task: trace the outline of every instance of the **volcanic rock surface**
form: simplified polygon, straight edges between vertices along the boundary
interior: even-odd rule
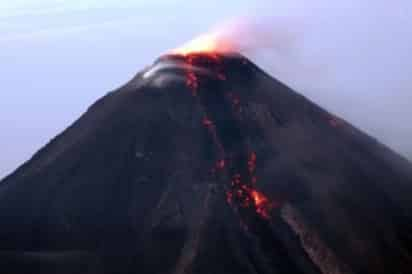
[[[327,112],[265,73],[240,54],[193,53],[185,55],[165,55],[122,87],[99,100],[76,122],[0,183],[0,273],[97,273],[186,274],[300,274],[350,274],[412,273],[412,169],[411,164],[378,142],[339,118]]]

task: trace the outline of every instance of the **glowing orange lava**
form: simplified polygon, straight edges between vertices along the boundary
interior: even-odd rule
[[[252,190],[251,193],[250,193],[253,199],[256,210],[258,214],[265,218],[269,218],[270,217],[270,213],[271,207],[269,200],[263,193],[259,192],[256,190]]]
[[[233,204],[235,201],[241,208],[253,208],[257,214],[261,217],[265,219],[269,219],[271,211],[276,207],[275,203],[271,202],[267,196],[253,186],[256,182],[249,183],[245,181],[242,181],[241,174],[235,174],[232,179],[231,184],[231,189],[226,192],[226,196],[228,203]],[[252,177],[255,179],[257,177]]]
[[[257,156],[255,152],[250,152],[246,158],[239,161],[244,162],[245,171],[239,170],[236,171],[230,170],[231,161],[226,156],[225,150],[219,138],[214,121],[205,115],[202,120],[202,124],[208,131],[218,149],[218,159],[212,169],[212,173],[219,172],[223,172],[227,168],[232,174],[232,179],[227,187],[226,198],[228,203],[238,208],[251,209],[260,217],[266,219],[270,219],[271,211],[280,205],[273,202],[264,194],[256,188],[257,181],[256,172],[256,166]],[[206,58],[211,70],[215,75],[215,79],[222,81],[227,80],[227,76],[224,71],[219,53],[232,49],[212,35],[205,35],[174,51],[175,54],[183,55],[185,62],[190,65],[186,69],[186,85],[195,98],[199,98],[198,94],[201,84],[201,79],[194,68],[200,63],[205,62]],[[227,95],[230,102],[232,102],[233,110],[237,112],[240,110],[240,98],[232,92],[228,92]]]

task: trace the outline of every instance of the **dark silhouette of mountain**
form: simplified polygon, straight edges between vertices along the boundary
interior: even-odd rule
[[[76,122],[0,183],[0,268],[2,273],[60,273],[222,274],[243,273],[253,274],[292,273],[352,274],[412,273],[412,168],[409,162],[341,119],[327,112],[265,73],[239,54],[196,53],[187,55],[168,55],[162,57],[121,88],[100,99]]]

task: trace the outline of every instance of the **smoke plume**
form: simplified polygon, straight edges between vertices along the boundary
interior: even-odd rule
[[[395,10],[373,10],[360,15],[356,9],[347,11],[350,18],[344,18],[336,12],[307,15],[276,17],[261,19],[239,18],[218,25],[205,35],[214,40],[216,48],[238,51],[244,54],[277,78],[328,110],[335,113],[410,159],[412,159],[412,126],[410,120],[412,116],[412,79],[410,75],[412,71],[412,60],[408,49],[412,48],[412,41],[408,25],[399,18],[390,17]],[[407,19],[412,23],[412,19]]]

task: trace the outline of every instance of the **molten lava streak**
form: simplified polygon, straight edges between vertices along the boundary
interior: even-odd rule
[[[229,44],[226,44],[219,40],[213,35],[204,35],[173,51],[173,53],[184,57],[185,62],[189,65],[186,69],[186,85],[191,91],[193,96],[198,98],[198,90],[200,87],[200,77],[194,67],[205,62],[209,65],[209,69],[214,73],[215,77],[218,81],[226,81],[227,77],[221,64],[221,53],[227,52],[232,50]],[[233,206],[245,209],[252,209],[260,218],[269,219],[271,215],[271,211],[279,206],[279,204],[271,201],[265,194],[256,188],[257,178],[255,175],[257,156],[255,152],[251,152],[245,160],[244,163],[245,170],[236,172],[231,171],[233,175],[226,192],[227,202]],[[201,122],[208,131],[218,149],[220,155],[214,166],[211,170],[214,172],[223,172],[227,167],[230,171],[230,162],[218,137],[214,121],[209,117],[205,116]],[[227,92],[228,98],[233,104],[234,111],[239,110],[240,101],[238,96],[232,92]],[[243,179],[241,174],[246,174]]]
[[[257,179],[255,175],[256,161],[256,153],[252,152],[249,157],[248,163],[250,182],[242,180],[242,176],[238,173],[233,176],[231,182],[231,188],[226,192],[227,197],[227,201],[232,205],[235,201],[241,208],[253,208],[257,214],[261,217],[265,219],[269,219],[271,211],[279,205],[273,202],[262,192],[257,189],[255,185],[256,185]]]

